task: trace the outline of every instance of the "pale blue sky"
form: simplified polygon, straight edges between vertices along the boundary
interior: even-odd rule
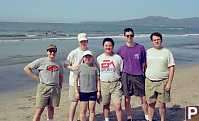
[[[66,23],[69,22],[92,21],[112,21],[125,20],[144,17],[149,16],[162,16],[176,18],[199,17],[199,0],[0,0],[0,21],[14,21],[37,22],[62,22]]]

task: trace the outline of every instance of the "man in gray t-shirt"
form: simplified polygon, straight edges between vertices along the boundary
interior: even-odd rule
[[[33,121],[39,121],[42,113],[45,107],[48,106],[48,121],[52,121],[54,112],[54,106],[58,106],[60,101],[60,94],[62,86],[63,78],[63,69],[61,65],[56,59],[56,55],[57,49],[55,45],[51,44],[49,44],[47,48],[47,57],[40,58],[32,62],[26,66],[25,66],[24,70],[28,76],[29,76],[34,80],[39,80],[36,97],[36,111],[34,116]],[[40,73],[38,74],[33,73],[33,70],[36,70]]]

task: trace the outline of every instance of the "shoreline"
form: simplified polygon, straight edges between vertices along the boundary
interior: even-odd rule
[[[198,82],[199,76],[199,64],[193,65],[181,65],[176,67],[176,71],[173,82],[172,86],[171,101],[167,106],[167,119],[169,119],[169,121],[183,121],[184,119],[184,107],[190,105],[196,105],[198,104],[199,96],[198,90],[199,80]],[[35,108],[35,100],[36,88],[32,88],[34,89],[29,89],[25,90],[17,91],[16,92],[0,94],[1,99],[0,104],[0,120],[3,121],[25,121],[32,120]],[[60,107],[56,108],[55,113],[55,117],[53,118],[57,121],[67,121],[69,106],[70,104],[68,98],[68,90],[65,84],[62,90],[62,95],[61,100]],[[137,97],[133,97],[132,100],[132,105],[134,110],[134,119],[142,119],[143,115],[144,115],[143,112],[140,107],[140,102]],[[95,121],[102,121],[99,119],[102,119],[101,110],[102,106],[97,104],[96,112],[97,116],[97,120]],[[114,121],[115,116],[115,112],[111,112],[111,117]],[[46,120],[45,111],[42,116],[41,120]],[[156,119],[159,119],[159,116],[155,116]],[[114,110],[113,106],[110,110]],[[124,103],[123,105],[123,110],[124,108]],[[156,115],[158,114],[156,111]],[[77,112],[76,115],[78,114]]]
[[[12,42],[18,42],[31,41],[48,40],[70,40],[77,39],[76,35],[69,35],[66,33],[67,34],[59,35],[47,36],[44,34],[34,34],[30,35],[26,34],[12,35],[4,35],[6,36],[0,35],[0,45],[1,43]],[[90,33],[88,38],[91,39],[100,39],[108,37],[115,38],[122,38],[123,36],[123,34],[122,33],[114,34],[100,34]],[[172,37],[186,37],[195,36],[199,36],[199,33],[167,33],[162,35],[167,38]],[[135,38],[147,38],[151,35],[148,33],[137,33],[135,36]]]

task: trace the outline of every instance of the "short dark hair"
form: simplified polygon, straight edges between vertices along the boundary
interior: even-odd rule
[[[104,45],[104,43],[107,42],[111,42],[114,48],[114,42],[112,38],[104,38],[103,43],[103,47]]]
[[[160,37],[160,38],[162,42],[162,34],[158,32],[155,32],[150,35],[151,42],[153,37],[153,36],[157,36]]]
[[[134,30],[131,28],[125,28],[124,31],[124,36],[126,32],[132,32],[134,36]]]

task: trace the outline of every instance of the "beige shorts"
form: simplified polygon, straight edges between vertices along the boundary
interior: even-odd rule
[[[78,100],[77,101],[75,94],[76,96],[76,86],[69,86],[69,94],[68,94],[69,96],[69,100],[72,102],[77,102]]]
[[[102,104],[104,105],[109,104],[111,100],[115,103],[121,103],[122,99],[122,94],[123,94],[121,89],[122,87],[122,85],[120,81],[110,82],[105,82],[101,81],[101,88],[102,100]]]
[[[38,84],[36,96],[36,107],[44,107],[50,105],[56,107],[58,107],[60,102],[61,93],[61,89],[57,86],[52,86],[44,84]]]
[[[146,86],[146,99],[147,99],[149,103],[153,103],[157,101],[164,102],[162,103],[166,103],[170,102],[170,91],[167,91],[164,89],[167,81],[167,79],[160,81],[156,82],[152,82],[152,81],[146,78],[146,82],[145,80]]]

